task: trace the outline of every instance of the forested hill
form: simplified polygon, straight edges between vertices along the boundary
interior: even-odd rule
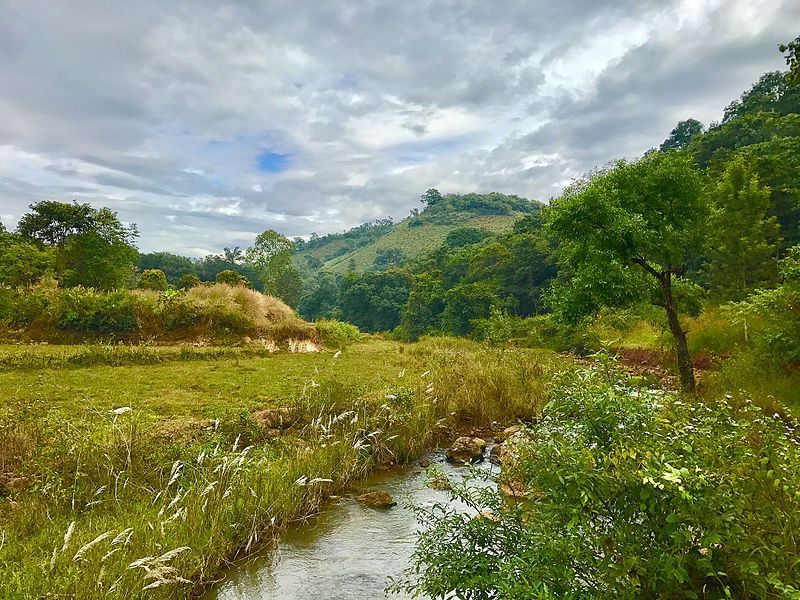
[[[462,228],[479,229],[491,234],[505,233],[511,230],[514,222],[526,214],[541,209],[541,203],[516,196],[497,193],[481,194],[453,194],[441,195],[437,190],[430,190],[422,196],[422,209],[412,209],[410,216],[397,223],[387,219],[364,224],[342,233],[331,234],[298,243],[294,260],[297,267],[304,271],[313,272],[324,270],[339,274],[385,269],[409,259],[419,258],[440,246],[451,231]]]

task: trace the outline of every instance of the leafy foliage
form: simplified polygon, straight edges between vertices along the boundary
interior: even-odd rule
[[[17,230],[19,235],[47,247],[54,248],[56,256],[55,268],[57,276],[65,286],[86,286],[109,290],[122,287],[128,282],[133,274],[133,262],[137,256],[133,243],[138,234],[135,225],[128,227],[123,226],[116,214],[107,208],[95,209],[88,204],[66,203],[51,201],[43,201],[30,205],[31,211],[20,219]]]
[[[678,398],[634,386],[608,366],[564,375],[541,419],[515,440],[502,479],[522,483],[528,492],[523,501],[508,505],[499,493],[480,487],[455,486],[454,495],[472,509],[466,513],[443,506],[419,513],[426,528],[416,547],[416,575],[411,574],[409,587],[432,597],[493,598],[784,597],[797,595],[800,581],[794,565],[800,553],[796,539],[800,525],[800,456],[792,428],[749,404],[681,402]],[[473,517],[490,510],[491,517]]]
[[[244,255],[246,261],[257,271],[267,293],[274,295],[282,299],[292,306],[296,306],[300,299],[302,291],[302,284],[299,272],[292,264],[291,260],[295,247],[295,243],[284,236],[273,230],[267,230],[258,235],[253,246],[247,249]]]
[[[771,206],[770,190],[759,184],[758,178],[740,155],[729,162],[721,181],[717,183],[712,192],[713,211],[709,224],[710,246],[705,267],[710,286],[716,295],[728,299],[740,299],[758,285],[770,282],[777,273],[775,256],[779,234],[779,226],[775,217],[768,217]]]
[[[679,122],[671,132],[669,137],[660,145],[660,151],[679,150],[686,148],[693,138],[702,133],[704,129],[702,123],[692,118]]]
[[[137,288],[157,291],[166,291],[169,285],[166,276],[163,271],[156,269],[150,269],[144,271],[139,277]]]
[[[190,258],[166,252],[154,252],[140,254],[136,265],[142,272],[150,269],[158,269],[165,273],[167,279],[172,285],[177,285],[178,281],[183,275],[190,274],[197,275],[195,264]]]
[[[218,273],[215,278],[216,283],[218,283],[233,286],[237,286],[252,287],[251,282],[243,275],[233,270],[225,270]]]
[[[399,323],[401,309],[408,297],[410,285],[409,275],[404,271],[390,270],[386,272],[373,272],[360,275],[353,274],[345,276],[342,281],[338,296],[338,305],[343,319],[368,332],[387,331],[394,329]]]
[[[40,247],[19,235],[8,233],[3,229],[0,233],[0,284],[12,287],[32,285],[45,276],[54,274],[55,264],[55,253],[52,248]]]

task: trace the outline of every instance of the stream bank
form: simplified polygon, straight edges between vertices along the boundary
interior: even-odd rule
[[[305,600],[383,599],[391,577],[399,578],[410,564],[416,540],[418,525],[411,506],[428,507],[438,503],[453,504],[447,491],[429,487],[425,469],[419,466],[429,464],[438,468],[454,481],[470,473],[469,467],[454,465],[446,461],[444,450],[435,450],[414,463],[376,472],[359,485],[359,491],[381,491],[389,493],[398,504],[389,509],[375,509],[360,505],[352,496],[335,498],[316,516],[288,530],[277,544],[263,551],[230,571],[227,578],[208,592],[206,600]],[[474,467],[497,475],[499,467],[490,463],[488,459]],[[411,598],[397,593],[392,598]]]

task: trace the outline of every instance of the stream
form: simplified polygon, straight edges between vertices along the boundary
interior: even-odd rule
[[[279,542],[229,572],[225,580],[213,588],[206,597],[210,600],[331,600],[356,598],[366,600],[383,598],[390,577],[399,578],[410,564],[419,526],[409,505],[422,506],[450,502],[448,492],[427,487],[425,471],[416,463],[377,472],[357,486],[365,491],[385,491],[392,495],[398,506],[388,509],[374,509],[362,506],[351,497],[341,497],[333,500],[323,508],[320,514],[286,532]],[[424,457],[432,465],[437,465],[452,479],[458,479],[469,473],[469,468],[453,466],[445,461],[444,451],[435,451]],[[497,472],[499,468],[485,460],[478,468]],[[402,594],[392,594],[390,598],[411,598]]]

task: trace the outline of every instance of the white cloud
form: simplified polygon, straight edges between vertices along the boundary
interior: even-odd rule
[[[763,72],[783,67],[776,45],[794,36],[800,8],[793,0],[670,1],[584,0],[566,3],[514,0],[502,3],[440,1],[351,3],[136,2],[122,10],[103,1],[34,4],[13,0],[0,8],[0,215],[11,226],[31,202],[45,198],[78,199],[117,210],[123,220],[140,224],[142,248],[198,254],[250,243],[259,231],[271,226],[291,236],[335,231],[390,214],[401,219],[429,186],[452,192],[497,190],[546,200],[574,177],[615,157],[635,155],[660,142],[677,120],[692,116],[707,122]],[[275,173],[259,171],[256,160],[263,151],[287,156],[285,170]]]

